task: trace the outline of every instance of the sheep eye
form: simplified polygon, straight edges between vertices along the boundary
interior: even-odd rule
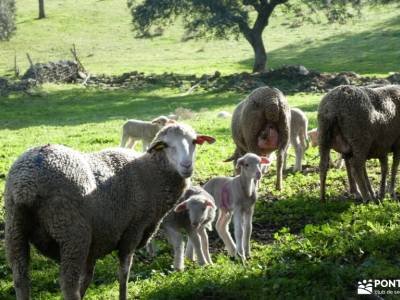
[[[248,167],[249,165],[250,164],[245,164],[245,167]]]

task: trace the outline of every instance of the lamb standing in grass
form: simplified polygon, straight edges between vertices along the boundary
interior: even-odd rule
[[[290,108],[291,115],[290,126],[290,142],[294,149],[295,149],[296,159],[295,165],[293,169],[294,172],[298,171],[302,171],[302,161],[305,152],[308,146],[307,133],[308,124],[308,120],[304,112],[297,108]],[[287,151],[285,154],[285,164],[284,168],[286,169]]]
[[[204,189],[214,197],[217,206],[219,210],[216,226],[217,232],[223,241],[230,256],[239,256],[243,261],[250,256],[250,239],[252,231],[252,220],[257,194],[258,182],[261,178],[262,174],[261,169],[261,164],[269,163],[268,159],[264,157],[260,157],[252,153],[248,153],[237,160],[237,168],[240,168],[240,175],[233,177],[216,177],[210,180],[204,185]],[[233,215],[234,221],[234,229],[236,246],[229,232],[229,225]]]
[[[381,180],[379,198],[384,198],[388,168],[388,153],[393,152],[393,159],[392,174],[389,189],[390,194],[395,197],[395,185],[397,170],[400,158],[400,87],[394,85],[375,88],[348,86],[340,86],[334,89],[324,96],[318,108],[318,124],[320,159],[321,200],[325,199],[326,178],[329,165],[331,148],[342,154],[345,161],[350,187],[350,191],[356,194],[360,193],[365,202],[376,198],[367,175],[366,166],[366,160],[372,158],[378,158],[381,165]]]
[[[256,89],[244,100],[238,104],[234,111],[231,124],[232,136],[236,146],[235,153],[225,161],[233,160],[235,164],[238,158],[249,152],[268,157],[273,152],[277,150],[277,172],[276,189],[281,190],[282,186],[284,159],[289,143],[290,119],[290,111],[289,106],[284,96],[278,89],[265,86]]]
[[[169,241],[172,244],[174,252],[174,268],[179,271],[184,271],[184,246],[182,230],[188,234],[189,238],[186,251],[188,258],[194,260],[193,249],[200,265],[213,264],[209,252],[209,246],[207,230],[212,230],[212,223],[215,219],[216,209],[213,197],[200,187],[192,187],[187,190],[182,198],[183,201],[176,206],[174,210],[163,219],[162,226],[165,231]]]
[[[165,116],[161,116],[149,122],[138,120],[129,120],[123,125],[122,132],[121,147],[133,148],[138,140],[142,140],[143,146],[143,151],[146,151],[148,146],[154,138],[159,130],[165,126],[169,123],[174,123],[174,121],[169,119]]]
[[[115,152],[108,150],[100,154],[84,154],[61,145],[49,145],[33,148],[21,155],[12,166],[7,179],[5,193],[6,223],[5,234],[6,253],[12,269],[17,300],[30,299],[28,270],[30,242],[44,255],[60,262],[60,282],[64,300],[78,300],[83,297],[92,279],[96,260],[116,249],[120,262],[119,278],[120,288],[120,299],[127,299],[127,284],[134,251],[145,245],[158,228],[161,220],[176,204],[187,188],[193,172],[195,145],[206,142],[215,142],[213,138],[196,134],[190,127],[176,124],[165,127],[159,132],[150,146],[148,152],[137,158],[124,151]]]

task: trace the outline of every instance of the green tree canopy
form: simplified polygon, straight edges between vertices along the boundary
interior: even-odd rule
[[[196,32],[197,37],[212,37],[220,39],[236,36],[243,35],[252,47],[255,56],[253,68],[253,72],[265,71],[267,62],[267,55],[262,34],[264,30],[268,25],[271,16],[275,8],[280,5],[285,5],[286,9],[295,8],[305,10],[309,13],[323,12],[331,22],[343,21],[353,16],[352,10],[360,12],[361,7],[368,4],[396,2],[393,0],[138,0],[128,0],[128,5],[131,11],[134,29],[145,36],[153,25],[166,25],[174,21],[178,16],[182,17],[184,27],[189,31]]]

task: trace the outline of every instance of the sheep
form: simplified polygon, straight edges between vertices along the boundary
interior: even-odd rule
[[[213,264],[209,252],[208,235],[206,229],[212,230],[212,222],[215,220],[216,208],[213,197],[200,187],[190,187],[185,193],[181,201],[174,209],[174,210],[165,217],[162,223],[162,227],[167,235],[169,242],[172,244],[174,252],[174,268],[179,271],[184,271],[184,244],[182,238],[182,230],[188,234],[189,238],[187,246],[186,256],[194,261],[194,249],[200,265]]]
[[[393,161],[391,178],[389,189],[391,196],[395,198],[395,184],[400,155],[400,109],[400,87],[395,85],[374,88],[350,86],[346,85],[337,87],[324,96],[318,108],[318,121],[320,164],[321,200],[325,200],[326,178],[329,165],[329,156],[331,148],[342,154],[345,162],[351,192],[357,195],[361,193],[362,201],[369,201],[375,199],[375,195],[368,178],[365,164],[367,159],[378,158],[381,165],[381,182],[378,198],[381,199],[385,196],[386,180],[388,169],[388,153],[393,151]]]
[[[142,140],[143,144],[143,152],[145,152],[148,146],[154,138],[159,130],[166,125],[175,121],[171,120],[164,116],[159,117],[154,119],[150,122],[132,119],[125,122],[122,128],[122,137],[120,147],[133,148],[138,140]]]
[[[233,160],[235,165],[238,158],[248,152],[254,153],[261,156],[268,156],[273,152],[277,150],[277,171],[276,190],[282,190],[282,184],[284,157],[288,147],[289,142],[290,120],[290,110],[287,102],[284,96],[278,89],[265,86],[256,89],[245,99],[238,104],[233,113],[231,125],[233,139],[236,146],[234,154],[225,161]]]
[[[311,142],[311,146],[313,147],[317,147],[318,145],[318,128],[315,128],[307,132],[308,137]],[[339,169],[343,168],[344,164],[344,161],[341,155],[340,156],[340,157],[335,160],[332,165],[334,167],[338,169]]]
[[[33,148],[25,152],[15,161],[10,170],[6,181],[5,194],[6,223],[5,234],[6,254],[12,269],[17,300],[28,299],[30,295],[28,273],[29,250],[31,243],[44,255],[60,262],[60,284],[64,299],[75,300],[83,297],[92,279],[96,260],[116,249],[120,261],[119,280],[120,299],[126,299],[128,278],[134,250],[144,246],[158,228],[161,220],[175,205],[187,188],[193,172],[195,144],[214,143],[212,136],[196,135],[194,130],[188,126],[176,124],[164,127],[156,136],[146,153],[138,157],[125,151],[108,150],[101,153],[84,154],[61,145],[47,145]]]
[[[291,115],[290,124],[290,144],[294,147],[296,156],[296,160],[295,165],[293,169],[294,172],[298,171],[302,172],[302,161],[305,152],[308,147],[307,131],[308,127],[308,120],[304,112],[297,108],[290,108]],[[284,169],[286,169],[287,151],[284,158]]]
[[[216,230],[223,241],[230,256],[239,256],[243,262],[250,257],[250,239],[252,231],[252,218],[257,195],[258,182],[261,178],[262,174],[261,169],[261,164],[269,164],[268,159],[252,153],[248,153],[237,160],[237,168],[240,168],[240,175],[233,177],[216,177],[208,181],[203,188],[214,197],[217,206],[219,210],[216,225]],[[236,246],[229,232],[229,225],[233,215],[234,221],[234,231]]]

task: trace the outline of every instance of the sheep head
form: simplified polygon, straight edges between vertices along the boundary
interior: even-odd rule
[[[183,178],[188,178],[193,174],[195,155],[195,148],[197,144],[202,144],[205,142],[212,143],[216,142],[214,138],[209,136],[196,134],[192,128],[186,125],[180,124],[171,124],[160,130],[148,149],[149,154],[150,153],[163,151],[165,154],[169,162]]]
[[[210,209],[216,211],[216,207],[213,201],[202,195],[195,195],[182,202],[175,207],[174,211],[180,213],[178,212],[188,211],[190,221],[192,226],[197,229],[207,221],[209,214]]]

